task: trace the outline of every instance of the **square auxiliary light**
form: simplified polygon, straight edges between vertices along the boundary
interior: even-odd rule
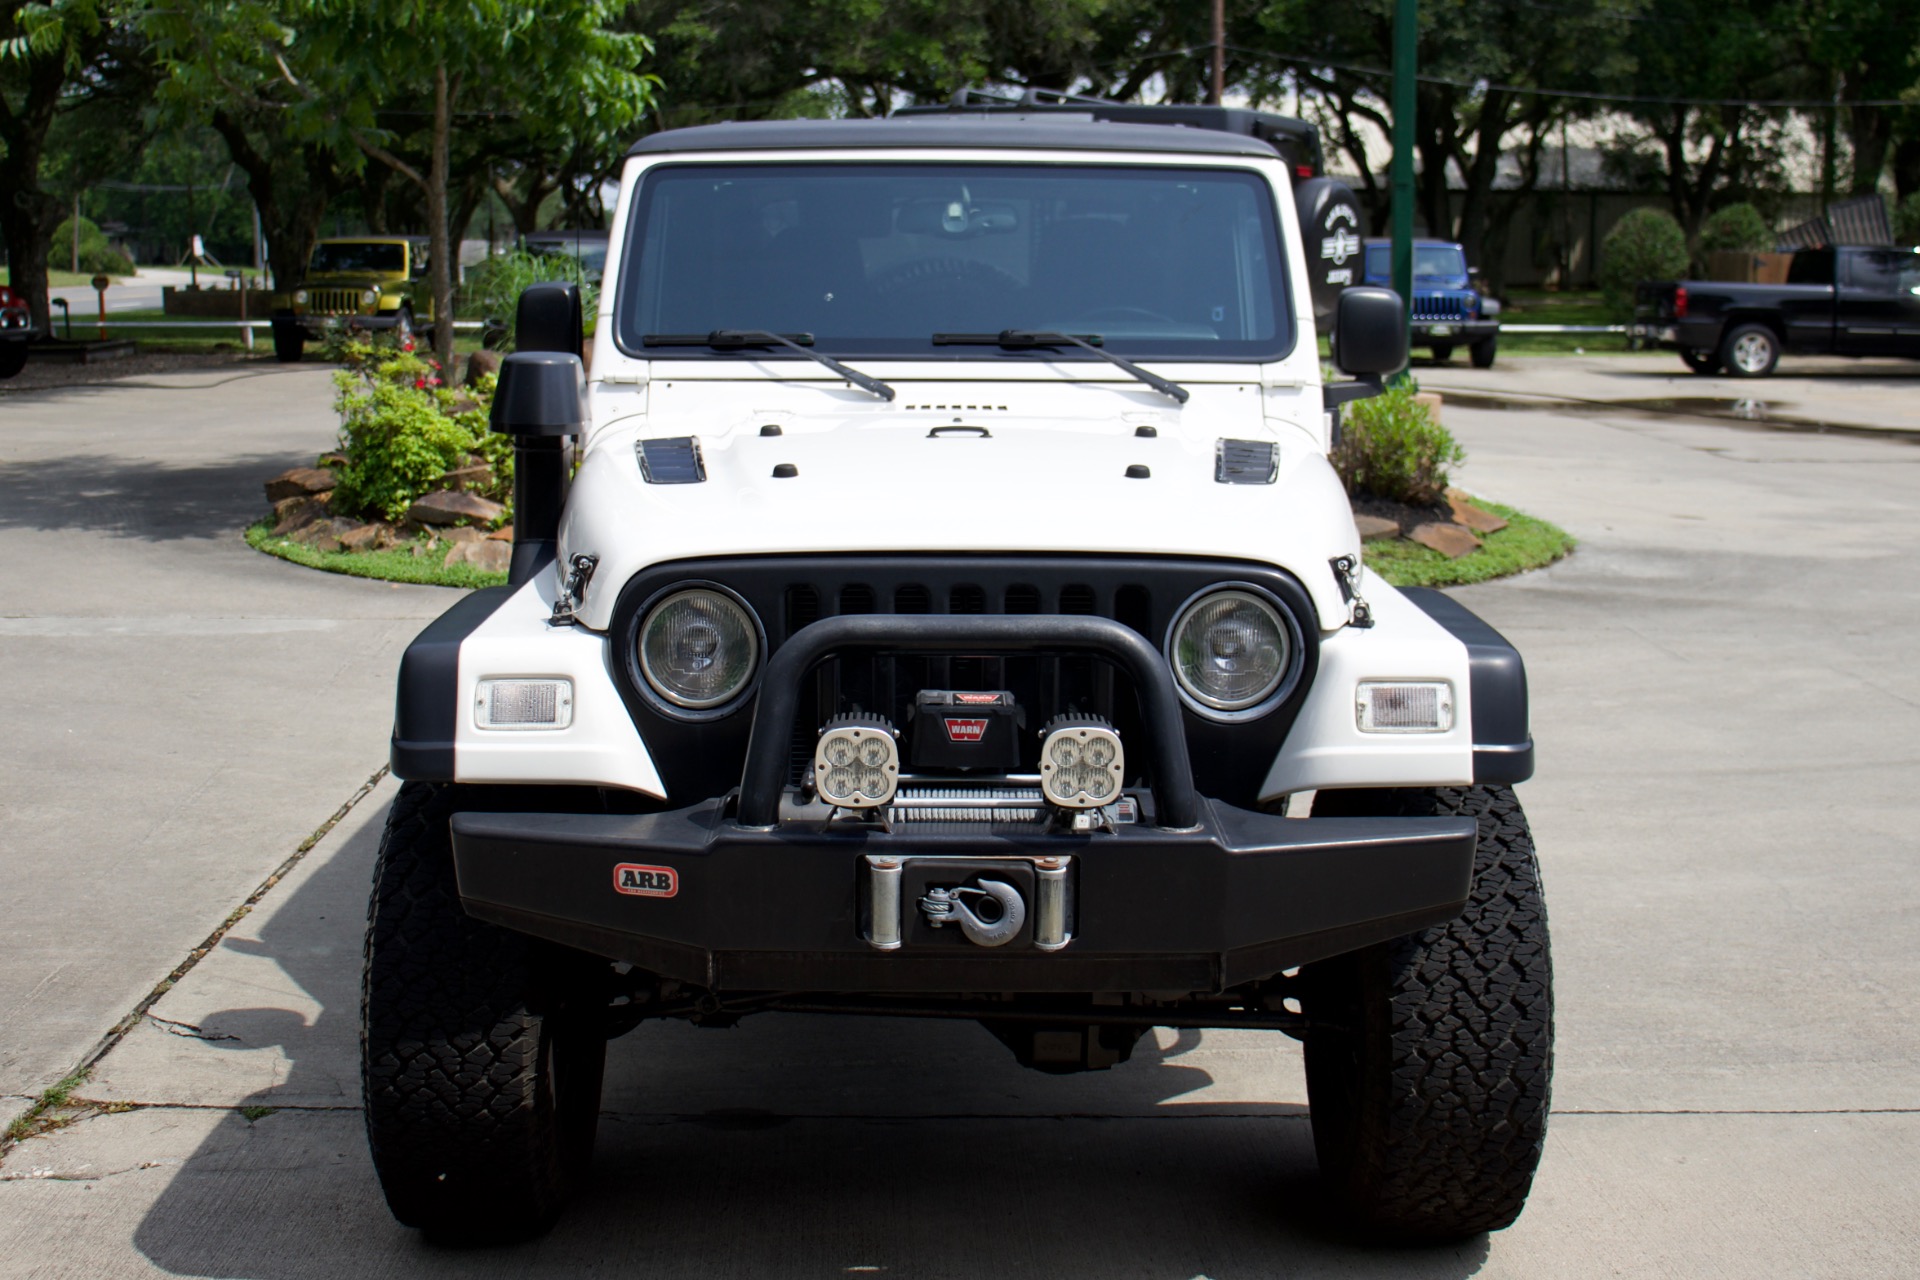
[[[573,685],[568,679],[503,679],[480,681],[476,698],[475,723],[478,728],[492,730],[560,730],[570,727],[573,710]]]
[[[1359,684],[1356,699],[1357,726],[1362,733],[1444,733],[1452,729],[1454,720],[1454,701],[1451,683],[1444,681],[1364,681]]]

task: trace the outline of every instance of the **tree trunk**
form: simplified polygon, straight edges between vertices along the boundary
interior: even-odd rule
[[[448,187],[450,163],[451,103],[453,92],[444,62],[434,69],[435,96],[432,152],[426,192],[430,233],[431,285],[434,301],[433,349],[435,357],[450,377],[453,363],[453,256],[455,249],[450,242]]]
[[[33,323],[42,333],[51,333],[49,294],[49,257],[52,232],[66,212],[65,202],[41,189],[40,182],[46,142],[66,79],[66,52],[60,51],[27,60],[24,73],[25,89],[13,102],[0,101],[0,231],[5,237],[12,290],[26,297]]]

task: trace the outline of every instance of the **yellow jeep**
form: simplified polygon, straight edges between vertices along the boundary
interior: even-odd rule
[[[366,329],[392,329],[402,338],[433,322],[433,300],[428,279],[427,238],[414,236],[326,237],[315,244],[302,282],[286,296],[289,305],[276,312],[273,329],[276,354],[282,361],[299,361],[306,340],[341,326]]]

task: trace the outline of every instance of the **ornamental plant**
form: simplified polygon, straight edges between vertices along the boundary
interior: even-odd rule
[[[1700,248],[1703,253],[1716,251],[1761,252],[1773,248],[1774,236],[1765,219],[1752,204],[1743,202],[1726,206],[1714,212],[1706,221],[1701,231]]]
[[[1415,397],[1417,386],[1405,381],[1373,397],[1352,403],[1343,410],[1341,439],[1329,456],[1350,496],[1367,496],[1423,508],[1441,503],[1450,484],[1449,469],[1465,462],[1466,452]]]
[[[1685,234],[1672,215],[1661,209],[1646,207],[1631,210],[1603,237],[1599,277],[1607,305],[1618,315],[1631,316],[1637,284],[1644,281],[1674,280],[1685,276],[1690,260]]]
[[[510,441],[488,429],[488,414],[496,382],[490,374],[459,390],[446,386],[438,363],[410,338],[369,340],[352,334],[329,340],[325,355],[343,365],[333,374],[337,392],[335,406],[341,417],[340,452],[346,462],[337,466],[338,480],[330,505],[337,512],[398,521],[416,499],[440,487],[445,473],[481,460],[491,465],[493,481],[479,491],[486,497],[511,505],[513,455]]]

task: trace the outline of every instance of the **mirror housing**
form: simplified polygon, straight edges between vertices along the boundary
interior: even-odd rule
[[[1376,286],[1357,286],[1342,292],[1336,307],[1332,352],[1337,367],[1352,376],[1387,375],[1406,366],[1409,346],[1406,311],[1402,298],[1392,289]]]

